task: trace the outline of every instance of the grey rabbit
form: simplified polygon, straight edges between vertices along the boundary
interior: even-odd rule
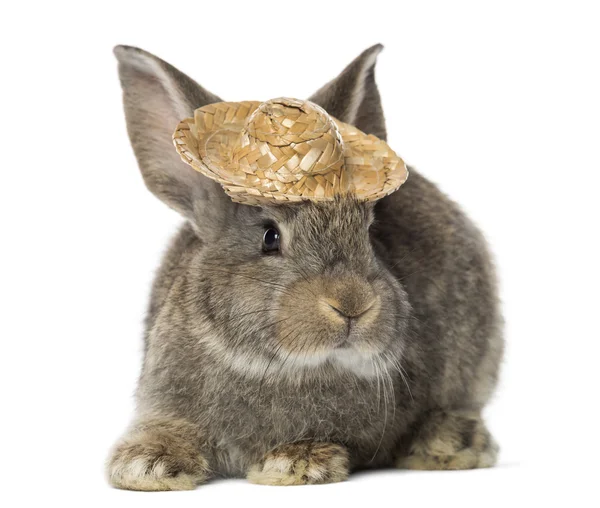
[[[186,219],[171,243],[154,281],[146,322],[144,360],[136,397],[136,417],[107,460],[108,481],[117,488],[154,491],[191,489],[213,477],[246,477],[253,483],[276,485],[315,484],[342,481],[354,470],[383,467],[447,470],[489,467],[496,462],[498,448],[482,420],[482,410],[494,391],[503,352],[502,323],[493,264],[484,237],[457,206],[412,167],[406,185],[373,204],[348,196],[327,202],[308,202],[257,207],[232,202],[220,185],[184,164],[172,145],[172,135],[178,122],[201,106],[222,101],[168,63],[140,49],[120,45],[116,48],[128,133],[145,182],[149,190]],[[381,44],[365,50],[339,75],[309,98],[332,116],[385,140],[386,128],[373,70]],[[265,230],[274,230],[279,251],[264,253]]]

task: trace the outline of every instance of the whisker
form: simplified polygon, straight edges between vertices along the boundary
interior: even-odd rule
[[[282,371],[283,368],[290,356],[296,349],[296,347],[292,347],[289,351],[287,355],[286,355],[279,368],[279,369],[276,374],[276,377],[278,377]],[[294,342],[295,338],[297,338],[299,332],[298,332],[292,342]]]
[[[247,313],[239,314],[235,315],[235,318],[241,318],[249,315],[261,313],[266,312],[275,312],[283,310],[284,309],[276,308],[270,308],[268,309],[264,309],[246,312]]]
[[[286,338],[294,332],[293,328],[289,333],[280,340],[278,345],[275,351],[271,357],[264,371],[259,384],[258,395],[257,393],[258,404],[260,408],[260,403],[262,388],[264,382],[266,378],[267,373],[272,363],[276,357],[283,346]]]
[[[296,299],[300,301],[310,302],[312,300],[305,298],[301,297],[302,294],[298,292],[295,292],[286,286],[275,282],[263,280],[263,279],[225,270],[211,268],[213,271],[227,274],[255,281],[273,288],[273,290],[291,297]]]
[[[283,318],[281,319],[270,323],[258,329],[253,330],[254,333],[259,332],[286,321],[290,318]]]
[[[384,393],[384,424],[380,439],[377,447],[374,453],[369,462],[371,462],[375,459],[383,441],[384,436],[387,429],[387,422],[388,406],[387,397],[385,393],[386,388],[384,383],[382,381],[382,386]],[[378,409],[379,407],[379,381],[381,376],[381,372],[377,357],[373,356],[372,359],[374,368],[376,372],[378,392]]]
[[[277,287],[283,289],[287,289],[287,287],[281,284],[275,282],[269,281],[239,273],[240,272],[233,272],[225,270],[212,268],[213,271],[224,273],[236,276],[263,283],[270,286]]]
[[[297,354],[293,361],[294,366],[295,365],[298,359],[298,358],[304,350],[306,347],[306,353],[310,349],[309,344],[311,344],[312,345],[315,341],[315,337],[311,335],[307,335],[304,340],[301,347],[298,349]],[[306,359],[306,355],[305,353],[304,360]]]
[[[383,355],[391,365],[400,375],[408,391],[410,398],[414,403],[414,398],[407,379],[408,376],[399,361],[386,354]]]
[[[271,288],[270,290],[275,293],[285,295],[297,301],[310,302],[311,300],[307,298],[302,297],[300,293],[295,293],[287,289],[282,289],[276,286],[270,286],[267,284]],[[244,281],[239,281],[237,282],[231,282],[227,284],[227,288],[242,287],[248,287],[250,283],[244,283]]]

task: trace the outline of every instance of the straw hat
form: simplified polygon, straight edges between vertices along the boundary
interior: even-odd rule
[[[287,98],[279,98],[262,103],[254,101],[214,103],[197,109],[193,117],[179,123],[173,137],[174,144],[183,161],[204,175],[220,183],[233,201],[256,206],[272,202],[317,201],[333,200],[336,195],[352,193],[359,199],[369,201],[380,199],[398,189],[407,180],[408,172],[404,163],[385,142],[331,117],[319,106],[311,102]]]

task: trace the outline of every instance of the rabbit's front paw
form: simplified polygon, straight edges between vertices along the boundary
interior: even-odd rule
[[[207,461],[202,456],[195,445],[179,436],[170,434],[159,428],[147,428],[143,430],[137,430],[130,433],[117,444],[107,465],[109,482],[115,487],[123,489],[147,491],[192,490],[200,483],[206,480],[208,473]]]
[[[271,485],[297,485],[330,483],[342,481],[348,477],[349,469],[348,451],[343,447],[335,444],[312,442],[300,442],[280,446],[267,453],[260,463],[253,466],[249,471],[247,477],[249,481],[256,484]]]
[[[401,454],[397,461],[397,467],[406,469],[429,470],[456,470],[491,467],[495,464],[498,451],[498,447],[489,433],[479,415],[447,412],[434,412],[417,431],[416,436],[405,451]]]

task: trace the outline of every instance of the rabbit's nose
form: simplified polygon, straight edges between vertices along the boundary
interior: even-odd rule
[[[362,277],[355,275],[345,275],[347,276],[329,277],[323,280],[323,289],[318,302],[324,313],[334,320],[338,320],[342,318],[348,324],[355,322],[367,323],[370,318],[375,319],[377,314],[376,310],[379,306],[380,297],[375,292],[370,283]]]
[[[364,303],[361,307],[345,308],[345,306],[337,300],[328,298],[323,300],[331,309],[344,318],[353,319],[357,319],[368,312],[372,308],[375,303],[376,298],[374,297],[369,301]]]

